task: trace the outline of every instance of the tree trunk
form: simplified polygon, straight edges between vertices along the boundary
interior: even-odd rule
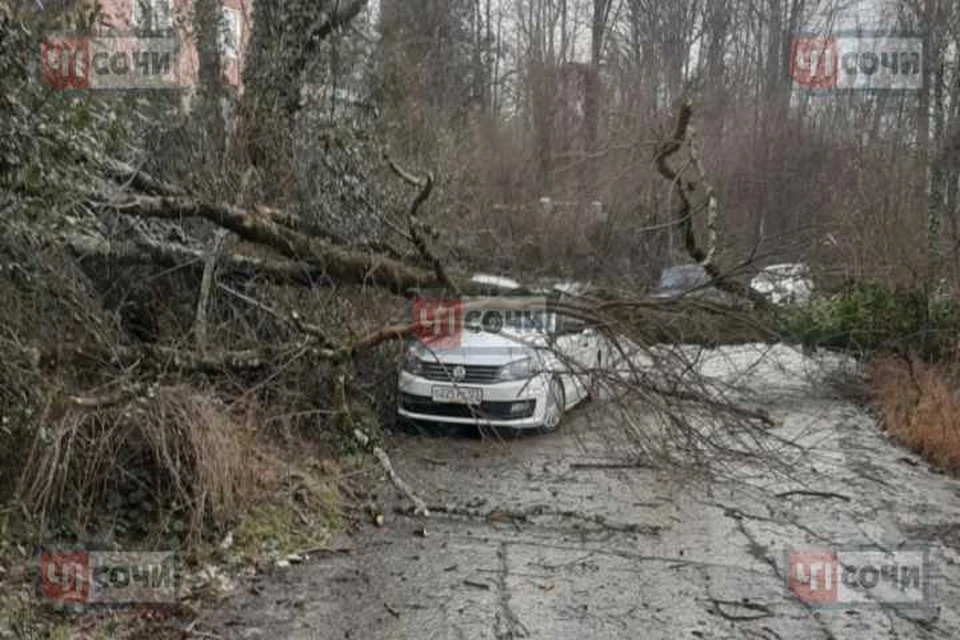
[[[206,133],[209,137],[209,151],[208,155],[214,166],[221,166],[226,148],[226,132],[223,114],[223,94],[222,68],[219,47],[219,35],[222,17],[222,6],[220,0],[197,0],[194,6],[194,23],[196,31],[196,43],[198,55],[198,73],[200,106],[199,113]]]
[[[611,7],[611,0],[593,0],[593,12],[591,24],[591,58],[584,77],[584,142],[585,162],[580,197],[585,203],[596,199],[598,168],[599,115],[600,97],[602,90],[600,68],[604,37]]]

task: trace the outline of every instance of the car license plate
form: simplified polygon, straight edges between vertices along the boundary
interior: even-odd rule
[[[477,388],[454,386],[432,386],[432,399],[434,402],[478,405],[482,402],[482,389]]]

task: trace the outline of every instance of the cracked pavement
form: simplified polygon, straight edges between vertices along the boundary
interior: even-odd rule
[[[304,564],[257,578],[252,586],[203,618],[201,626],[225,638],[355,638],[365,640],[407,638],[758,638],[960,638],[960,481],[937,473],[912,453],[889,442],[862,408],[839,398],[819,378],[829,365],[800,355],[786,347],[746,346],[709,352],[700,364],[707,374],[735,378],[752,402],[764,405],[778,421],[777,435],[801,445],[788,477],[771,473],[764,464],[745,464],[709,485],[691,481],[681,470],[621,464],[633,449],[601,401],[572,412],[556,434],[505,441],[457,436],[393,436],[389,450],[396,470],[435,508],[427,520],[408,515],[389,484],[379,489],[380,504],[389,503],[384,528],[364,527],[345,540],[349,552],[317,554]],[[861,546],[889,550],[904,545],[930,545],[939,577],[933,611],[902,610],[877,604],[822,608],[807,607],[788,592],[784,582],[786,550]]]

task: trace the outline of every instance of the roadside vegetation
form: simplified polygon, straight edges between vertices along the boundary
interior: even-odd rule
[[[909,356],[884,356],[871,362],[867,369],[872,404],[876,407],[885,429],[895,440],[920,454],[939,469],[960,474],[960,379],[957,374],[957,362],[931,364]]]
[[[960,379],[957,374],[960,366],[960,301],[942,291],[931,294],[919,288],[887,287],[875,281],[847,286],[833,294],[821,296],[808,305],[784,308],[778,316],[784,338],[807,348],[825,348],[841,350],[854,354],[864,362],[866,399],[876,412],[883,427],[895,440],[921,454],[941,470],[960,473]]]

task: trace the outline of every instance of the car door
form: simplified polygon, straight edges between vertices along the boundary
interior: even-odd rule
[[[589,383],[590,373],[596,366],[596,339],[595,332],[589,330],[582,322],[560,319],[558,330],[554,343],[560,361],[561,376],[568,406],[578,403],[589,393]]]

